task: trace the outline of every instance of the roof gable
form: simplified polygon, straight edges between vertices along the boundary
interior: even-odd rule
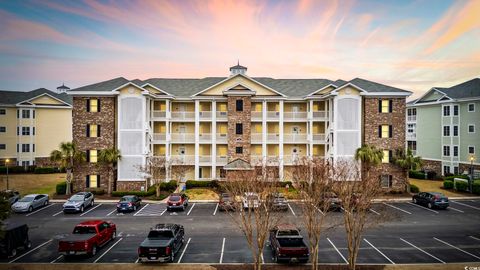
[[[237,75],[229,77],[224,80],[201,91],[192,96],[223,96],[224,92],[232,89],[237,90],[235,87],[242,87],[243,90],[247,89],[254,92],[256,96],[284,96],[284,95],[273,89],[258,82],[251,78],[241,74],[237,74]]]

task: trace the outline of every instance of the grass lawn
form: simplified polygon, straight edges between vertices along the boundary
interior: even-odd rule
[[[190,200],[218,200],[219,198],[217,193],[211,189],[205,188],[192,188],[186,190],[185,193],[188,196]]]
[[[9,188],[14,189],[20,192],[22,196],[29,194],[49,194],[50,198],[55,192],[56,184],[65,181],[65,174],[61,173],[57,174],[9,174]],[[0,189],[2,190],[6,189],[6,175],[0,175]]]
[[[469,193],[459,192],[454,191],[456,190],[451,189],[449,190],[443,189],[443,181],[425,180],[418,179],[414,179],[410,178],[410,183],[415,185],[420,188],[420,192],[438,192],[442,193],[448,197],[463,196],[476,196]]]

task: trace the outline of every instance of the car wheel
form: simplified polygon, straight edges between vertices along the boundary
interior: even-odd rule
[[[91,207],[95,206],[94,205],[94,200],[92,200],[90,204]]]
[[[174,252],[172,251],[169,261],[169,262],[173,263],[174,261]]]
[[[417,201],[415,197],[413,200],[414,205],[415,204],[417,204]]]
[[[80,213],[81,211],[83,214],[84,210],[84,206],[82,205],[80,209]]]
[[[95,244],[92,248],[91,255],[91,256],[95,256],[97,252],[97,248]]]
[[[28,238],[24,246],[25,249],[30,249],[31,247],[31,241],[29,241]]]
[[[28,209],[28,211],[29,213],[33,211],[33,207],[31,205]]]
[[[137,206],[133,206],[133,211],[136,211],[137,210]]]
[[[44,202],[44,206],[46,206],[50,203],[47,201],[46,201]]]
[[[182,211],[185,211],[186,207],[184,204],[182,207]]]
[[[429,202],[427,206],[429,209],[433,209],[431,208],[433,207],[431,203]]]
[[[15,257],[17,255],[17,251],[16,248],[13,248],[10,252],[10,257]]]
[[[112,234],[111,239],[112,240],[114,240],[116,237],[116,232],[115,230]]]

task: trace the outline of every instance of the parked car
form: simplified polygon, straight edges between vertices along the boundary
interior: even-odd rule
[[[138,196],[134,195],[125,195],[127,196],[123,196],[119,201],[116,206],[117,210],[117,212],[128,211],[135,211],[139,208],[141,207],[141,200]]]
[[[168,211],[181,209],[180,210],[184,211],[188,205],[188,197],[186,194],[182,193],[174,193],[170,195],[167,201],[167,209]]]
[[[449,206],[449,202],[448,197],[441,193],[437,192],[420,192],[420,193],[413,195],[412,199],[413,203],[426,206],[431,209],[434,208],[445,209]]]
[[[75,212],[83,212],[85,208],[94,206],[94,196],[92,193],[88,192],[78,192],[69,198],[63,205],[63,211],[64,213]]]
[[[72,233],[63,239],[60,240],[58,249],[59,253],[66,256],[79,255],[88,255],[93,256],[97,253],[98,249],[106,244],[110,241],[116,238],[116,226],[113,222],[98,220],[93,220],[89,221],[86,221],[76,225]]]
[[[221,211],[228,211],[230,210],[235,211],[236,205],[235,207],[235,203],[232,197],[227,193],[224,193],[220,194],[220,197],[218,205],[218,209]]]
[[[35,209],[39,208],[43,206],[47,206],[49,202],[49,198],[48,194],[30,194],[25,196],[12,205],[11,207],[13,212],[31,212]]]
[[[276,211],[280,210],[283,211],[287,211],[288,209],[288,202],[283,193],[273,193],[268,197],[269,203],[270,208],[271,206],[271,210]]]
[[[4,199],[8,201],[10,205],[12,205],[20,199],[20,195],[18,191],[10,190],[5,190],[1,191],[1,193],[4,198]]]
[[[342,202],[334,192],[326,192],[321,195],[320,204],[319,206],[322,208],[324,207],[328,209],[325,210],[332,211],[340,211],[342,207]]]
[[[184,226],[177,224],[158,224],[153,228],[151,228],[146,239],[141,243],[138,249],[138,256],[139,262],[174,262],[175,254],[180,251],[180,249],[184,242]]]
[[[296,226],[288,224],[279,225],[270,230],[270,235],[269,239],[271,248],[273,253],[273,257],[275,262],[300,262],[304,263],[308,262],[309,258],[309,249],[305,243],[302,236]]]
[[[251,192],[245,192],[243,197],[242,198],[242,204],[244,209],[254,209],[259,207],[260,203],[260,199],[257,193]]]
[[[6,224],[3,229],[0,235],[0,253],[1,257],[12,257],[16,256],[18,249],[26,250],[31,248],[31,243],[29,239],[28,232],[28,226],[25,224]]]

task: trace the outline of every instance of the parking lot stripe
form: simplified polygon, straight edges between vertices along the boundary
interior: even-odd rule
[[[344,260],[345,264],[348,264],[348,261],[347,260],[337,248],[332,241],[328,238],[326,238],[327,240],[332,246],[341,257]]]
[[[222,264],[224,252],[225,242],[225,238],[223,238],[222,245],[221,253],[219,263]]]
[[[287,204],[293,215],[296,216],[296,215],[289,203]]]
[[[134,263],[137,264],[139,262],[139,258],[138,257]]]
[[[408,214],[412,214],[411,212],[407,211],[392,205],[388,204],[384,202],[383,203],[383,204],[390,207],[406,213]]]
[[[447,208],[461,213],[464,213],[464,211],[454,208],[450,206],[450,207]]]
[[[51,239],[47,241],[36,247],[25,253],[10,261],[7,263],[12,263],[29,254],[40,248],[45,245],[53,241],[53,239]]]
[[[379,253],[385,258],[392,264],[396,264],[382,252],[372,244],[365,238],[364,237],[364,241],[367,243]]]
[[[58,261],[59,259],[63,257],[63,255],[61,255],[54,260],[49,263],[54,263]]]
[[[146,208],[149,204],[148,203],[145,205],[132,216],[137,216],[144,208],[145,210],[145,206]]]
[[[168,209],[164,209],[160,214],[161,217],[167,210]]]
[[[182,252],[180,257],[179,258],[178,262],[176,263],[181,263],[181,261],[187,248],[188,248],[188,246],[191,240],[191,238],[189,238]]]
[[[480,208],[466,204],[455,201],[451,201],[451,202],[467,207],[478,210],[480,210]]]
[[[52,215],[54,217],[62,213],[63,211],[64,210],[60,211]]]
[[[187,214],[187,216],[190,215],[191,212],[196,204],[194,203],[190,209]]]
[[[436,240],[447,245],[460,251],[471,256],[480,260],[480,257],[477,256],[464,250],[459,248],[444,241],[435,237],[432,237]]]
[[[92,211],[102,205],[103,204],[98,204],[98,205],[81,214],[80,216],[84,216],[86,214]]]
[[[472,236],[469,236],[470,238],[480,241],[480,239],[476,237]]]
[[[124,239],[122,238],[121,237],[118,241],[113,244],[101,255],[92,263],[96,263],[107,253],[116,245],[122,240]]]
[[[370,208],[369,207],[369,211],[370,211],[378,215],[379,215],[381,214],[376,211]]]
[[[432,209],[430,209],[426,207],[421,206],[412,202],[408,202],[409,204],[425,210],[427,210],[435,213],[438,214],[439,212]]]
[[[420,248],[405,240],[401,238],[398,238],[402,241],[406,243],[420,251],[429,256],[444,264],[446,263],[442,260],[431,254]]]
[[[219,204],[217,203],[214,211],[213,214],[215,216],[218,209]]]
[[[50,204],[45,207],[39,209],[26,215],[27,217],[32,215],[43,210],[48,208],[54,205],[55,204]]]
[[[112,210],[111,212],[106,215],[106,216],[110,216],[112,214],[116,211],[118,210],[116,209]]]

